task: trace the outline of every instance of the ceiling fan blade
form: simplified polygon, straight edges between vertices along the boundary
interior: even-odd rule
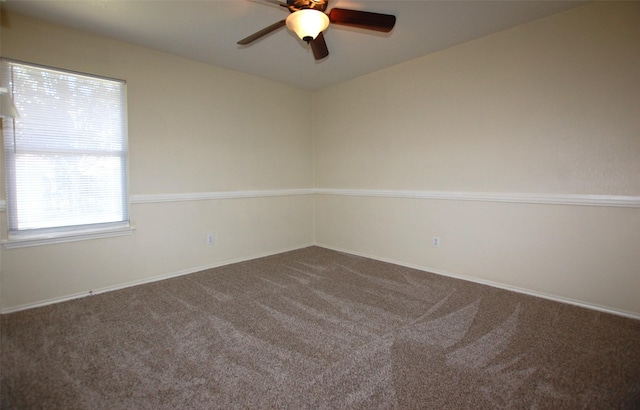
[[[337,8],[333,8],[329,14],[330,22],[336,24],[383,32],[390,32],[393,28],[396,21],[396,17],[392,15],[345,9]]]
[[[316,38],[310,42],[310,45],[314,55],[315,60],[320,60],[328,56],[329,52],[322,32],[320,32]]]
[[[238,45],[247,45],[272,32],[286,25],[284,18],[283,20],[277,22],[251,35],[237,42]]]

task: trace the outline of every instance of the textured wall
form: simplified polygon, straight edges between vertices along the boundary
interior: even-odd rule
[[[2,56],[128,80],[131,212],[136,231],[130,236],[17,249],[2,248],[1,305],[4,310],[135,283],[309,244],[318,244],[440,272],[588,304],[640,316],[640,160],[640,99],[636,98],[640,83],[640,5],[630,2],[596,3],[496,34],[313,93],[298,90],[261,79],[54,26],[14,15],[11,28],[2,28]],[[278,107],[292,103],[315,106],[314,117],[326,120],[309,125],[313,118],[301,116],[277,123]],[[296,189],[303,194],[242,198],[247,191],[280,192]],[[213,198],[225,191],[240,191],[236,199],[192,200],[202,193]],[[207,232],[216,233],[216,245],[208,248],[204,239]],[[313,186],[325,193],[313,197],[303,193]],[[441,248],[431,248],[431,237],[440,236]]]
[[[313,96],[318,118],[331,118],[315,125],[315,187],[329,190],[316,201],[316,243],[482,281],[488,281],[640,315],[640,210],[637,206],[640,193],[640,55],[640,4],[636,2],[598,2],[439,52],[320,91]],[[600,195],[631,198],[632,208],[598,206],[544,205],[524,199],[518,203],[436,200],[428,198],[444,192],[450,197],[473,198],[495,196],[499,200],[527,193],[545,199]],[[431,237],[441,236],[442,247],[431,248]]]
[[[15,249],[2,249],[2,307],[6,309],[123,285],[208,266],[304,246],[312,242],[313,197],[303,195],[192,201],[193,197],[203,193],[262,191],[307,189],[312,187],[312,143],[309,119],[302,115],[281,122],[281,107],[289,105],[310,105],[311,95],[307,92],[273,82],[37,21],[12,14],[10,28],[2,28],[2,51],[4,57],[127,80],[128,102],[130,192],[132,196],[131,219],[136,231],[130,236]],[[206,246],[206,234],[213,231],[217,240],[214,246]],[[168,195],[172,202],[157,200],[159,195]]]

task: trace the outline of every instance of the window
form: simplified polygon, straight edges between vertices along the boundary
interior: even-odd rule
[[[10,90],[20,117],[3,121],[4,140],[9,240],[79,234],[83,232],[114,230],[128,227],[126,107],[126,93],[124,81],[109,79],[7,60],[2,60],[3,86]]]

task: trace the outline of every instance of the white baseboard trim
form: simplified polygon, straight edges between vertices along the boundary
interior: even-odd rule
[[[315,245],[312,242],[294,247],[260,253],[245,257],[231,259],[169,273],[115,285],[67,295],[36,302],[1,309],[0,314],[6,314],[45,306],[100,294],[136,286],[160,281],[223,266],[278,254],[308,247]]]
[[[389,263],[457,279],[489,286],[571,305],[633,319],[640,320],[640,313],[622,310],[581,301],[556,295],[549,294],[478,278],[458,274],[400,261],[342,248],[322,243],[308,243],[295,247],[255,254],[250,256],[221,261],[206,265],[194,267],[170,273],[97,289],[31,303],[1,309],[0,314],[6,314],[31,309],[122,289],[155,282],[198,272],[205,270],[264,257],[308,247],[315,246]]]
[[[540,292],[492,281],[453,273],[418,265],[381,257],[320,243],[316,243],[315,246],[376,260],[435,274],[489,286],[545,299],[553,301],[572,305],[588,309],[633,319],[640,320],[640,315],[639,313],[622,310],[581,301],[556,295]]]

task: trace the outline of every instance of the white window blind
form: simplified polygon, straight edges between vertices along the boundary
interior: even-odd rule
[[[9,218],[9,237],[82,231],[93,229],[128,226],[126,107],[125,82],[12,61],[2,60],[3,85],[11,91],[20,118],[4,120],[4,142],[7,183],[7,205]]]

